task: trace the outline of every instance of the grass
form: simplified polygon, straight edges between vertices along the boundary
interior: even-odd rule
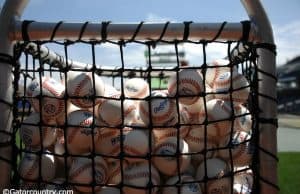
[[[282,152],[278,154],[279,158],[279,180],[280,194],[300,194],[300,152]]]

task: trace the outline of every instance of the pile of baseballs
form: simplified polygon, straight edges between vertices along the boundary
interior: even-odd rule
[[[44,77],[40,80],[33,80],[27,87],[26,95],[33,108],[33,112],[21,122],[20,136],[26,150],[20,162],[19,173],[24,186],[35,184],[39,181],[47,183],[44,188],[71,188],[79,192],[115,193],[136,194],[156,193],[169,194],[178,192],[187,194],[218,193],[251,193],[252,182],[246,185],[244,176],[252,178],[252,173],[249,167],[252,161],[251,137],[252,119],[250,112],[246,107],[250,91],[247,79],[234,68],[229,68],[227,60],[215,60],[205,71],[201,69],[183,68],[169,77],[168,87],[163,90],[152,90],[146,80],[141,78],[132,78],[124,80],[123,88],[119,90],[104,82],[103,78],[91,72],[67,71],[65,82],[61,82],[49,77]],[[232,172],[237,175],[232,178]],[[237,190],[243,188],[241,192]]]

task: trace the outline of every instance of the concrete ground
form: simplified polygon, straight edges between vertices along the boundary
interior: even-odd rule
[[[279,125],[277,135],[278,152],[282,152],[291,151],[300,152],[300,116],[292,115],[284,114],[286,115],[278,115],[278,121]]]
[[[300,152],[300,129],[290,128],[279,127],[278,130],[277,136],[278,152],[288,152],[286,151]]]

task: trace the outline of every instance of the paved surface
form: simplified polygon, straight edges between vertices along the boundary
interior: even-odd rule
[[[277,137],[278,151],[280,152],[293,151],[300,152],[300,129],[298,128],[293,128],[279,127],[278,130]]]
[[[299,128],[300,130],[300,117],[299,115],[285,114],[279,114],[278,117],[278,122],[279,126],[287,128]]]

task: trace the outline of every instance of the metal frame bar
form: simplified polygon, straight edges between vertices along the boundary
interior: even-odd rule
[[[276,87],[276,80],[261,72],[266,72],[276,77],[276,71],[275,54],[267,49],[261,48],[257,48],[257,52],[259,57],[257,63],[258,67],[261,71],[258,72],[258,78],[260,81],[258,87],[258,92],[261,94],[258,99],[259,103],[259,108],[263,111],[259,114],[259,118],[270,119],[277,118],[277,103],[268,98],[264,97],[263,95],[269,96],[277,100]],[[274,40],[272,28],[269,21],[266,13],[262,5],[259,1],[247,0],[241,0],[244,6],[252,23],[256,25],[258,34],[262,43],[274,44]],[[265,149],[266,151],[271,153],[275,156],[277,156],[277,127],[272,124],[263,123],[259,123],[259,129],[260,133],[259,142],[259,146]],[[267,180],[275,185],[278,185],[277,174],[277,161],[271,156],[264,151],[260,150],[259,155],[260,171],[260,175],[263,179]],[[274,187],[261,180],[260,179],[261,193],[266,194],[274,194],[278,193],[278,189]]]
[[[0,17],[0,25],[1,29],[0,34],[0,53],[12,55],[13,51],[12,48],[14,41],[23,41],[22,32],[22,22],[19,20],[24,8],[29,0],[7,0],[4,5]],[[251,41],[274,44],[272,29],[267,17],[267,15],[262,6],[260,0],[241,0],[247,12],[252,23],[249,39]],[[189,40],[199,39],[212,39],[219,30],[221,23],[192,23],[190,26]],[[12,67],[6,63],[0,63],[0,98],[12,103]],[[277,138],[276,127],[273,125],[260,123],[260,133],[262,137],[259,145],[276,156],[277,150]],[[28,26],[27,33],[31,40],[45,40],[50,38],[57,23],[34,22]],[[265,153],[261,151],[259,155],[261,168],[260,171],[261,176],[274,184],[277,184],[277,165],[276,160]],[[127,40],[131,39],[136,29],[138,24],[110,24],[107,29],[107,39],[110,40],[122,39]],[[275,55],[267,49],[261,48],[256,48],[259,55],[258,62],[258,68],[275,76],[276,76]],[[77,23],[62,23],[55,35],[54,40],[63,40],[67,38],[71,40],[77,40],[79,36],[83,24]],[[148,24],[144,24],[135,38],[136,40],[155,39],[159,38],[165,24]],[[217,40],[239,40],[242,36],[242,25],[239,23],[228,23]],[[268,98],[261,96],[259,98],[259,108],[264,111],[258,116],[262,118],[277,118],[277,104]],[[259,93],[268,95],[276,99],[276,81],[262,73],[258,72],[259,79],[262,80],[259,84]],[[10,107],[5,104],[0,102],[0,111],[3,116],[0,122],[0,129],[9,132],[11,131],[12,112]],[[167,40],[182,39],[184,32],[184,24],[175,23],[168,26],[163,40]],[[91,39],[101,40],[102,24],[88,24],[82,37],[82,41]],[[0,160],[0,170],[3,174],[0,178],[0,189],[8,187],[11,169],[9,164]],[[261,181],[261,193],[265,194],[278,193],[277,189]],[[1,148],[0,149],[0,157],[11,159],[11,147]],[[7,142],[9,139],[1,134],[0,142]]]
[[[13,55],[13,41],[8,38],[11,31],[11,24],[14,24],[15,19],[19,19],[28,1],[29,0],[10,0],[6,1],[2,8],[0,15],[0,52],[1,53],[11,56]],[[12,81],[13,80],[12,73],[12,66],[9,64],[0,61],[0,70],[1,74],[0,79],[0,99],[5,101],[11,103],[13,102],[12,98],[13,94]],[[1,115],[0,124],[0,130],[3,131],[10,132],[12,131],[11,127],[13,115],[12,114],[12,107],[11,107],[4,103],[0,102],[0,111]],[[9,183],[11,174],[11,165],[3,160],[0,160],[0,170],[1,174],[0,179],[0,188],[1,192],[4,188],[8,188]],[[8,146],[0,147],[0,157],[11,161],[12,145]],[[0,133],[0,142],[5,143],[9,142],[12,138],[8,135],[3,134],[5,133]]]
[[[204,39],[208,40],[213,39],[223,23],[191,23],[189,26],[189,33],[188,40],[199,40]],[[118,23],[112,23],[107,26],[107,40],[130,40],[138,27],[139,23],[126,24]],[[58,23],[38,22],[33,22],[28,26],[27,33],[30,40],[49,40],[57,24]],[[78,40],[83,24],[84,23],[62,23],[56,31],[54,39],[58,41],[66,39],[75,41]],[[143,23],[138,33],[135,38],[137,40],[145,40],[150,39],[155,40],[160,37],[166,24],[164,23]],[[241,23],[227,23],[221,33],[217,40],[240,40],[243,35],[243,27]],[[175,39],[181,40],[183,38],[185,25],[182,23],[169,23],[162,40],[171,41]],[[80,40],[102,40],[101,33],[103,26],[101,23],[88,23]],[[22,32],[22,21],[16,21],[13,31],[11,31],[10,36],[11,40],[23,41]],[[253,42],[257,36],[253,26],[249,34],[249,40]]]

